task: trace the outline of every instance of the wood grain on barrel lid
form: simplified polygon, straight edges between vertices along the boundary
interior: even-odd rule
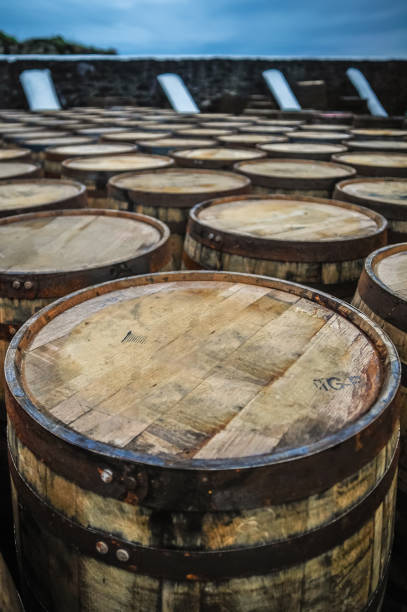
[[[407,179],[367,179],[356,179],[338,184],[338,189],[352,196],[366,200],[372,200],[380,202],[387,202],[393,204],[397,204],[401,206],[407,206]]]
[[[36,138],[52,138],[65,136],[69,135],[69,132],[63,131],[65,132],[53,130],[48,131],[40,129],[40,130],[34,129],[36,130],[28,130],[24,132],[9,133],[4,137],[9,140],[17,139],[23,141]]]
[[[261,134],[241,134],[233,134],[216,138],[222,143],[235,145],[238,144],[242,145],[257,144],[276,142],[284,142],[288,140],[285,136],[276,136]]]
[[[236,132],[236,130],[205,127],[200,128],[194,128],[182,130],[178,131],[177,136],[182,137],[194,137],[198,138],[201,137],[205,138],[209,138],[227,135],[230,135]]]
[[[267,135],[290,133],[296,129],[296,128],[288,126],[281,126],[259,125],[254,125],[238,128],[239,132],[242,133],[263,134]]]
[[[134,154],[119,155],[111,156],[107,155],[103,156],[77,158],[69,159],[63,162],[63,166],[75,170],[109,172],[116,171],[119,173],[128,170],[137,170],[145,168],[147,169],[153,167],[168,166],[170,160],[163,157],[153,156],[136,153]]]
[[[213,228],[242,235],[248,235],[279,240],[304,241],[344,240],[351,237],[365,236],[377,232],[377,224],[374,219],[360,212],[342,206],[330,205],[329,201],[323,202],[290,199],[245,199],[241,200],[237,199],[204,208],[200,211],[198,216],[199,220]]]
[[[351,129],[350,133],[356,136],[359,136],[367,138],[369,137],[376,138],[401,138],[407,136],[407,130],[391,129],[381,129],[367,128],[365,129]]]
[[[60,145],[79,144],[84,144],[93,142],[90,138],[84,136],[80,136],[70,135],[58,137],[50,138],[44,138],[41,134],[38,137],[31,139],[24,140],[24,145],[29,147],[31,145],[43,145],[45,149],[45,147],[50,147]]]
[[[30,151],[26,149],[18,148],[10,148],[6,149],[0,149],[0,162],[4,160],[9,160],[16,159],[30,155]]]
[[[16,222],[0,225],[0,271],[15,271],[39,273],[49,273],[55,271],[72,271],[100,267],[119,261],[125,261],[143,253],[159,242],[162,234],[152,225],[120,216],[107,216],[84,210],[83,214],[44,214],[26,219],[20,217]]]
[[[17,162],[5,162],[0,164],[0,179],[14,178],[19,176],[24,177],[38,172],[38,166],[29,163]]]
[[[238,169],[249,174],[253,173],[257,175],[268,176],[302,178],[316,179],[317,178],[335,178],[346,177],[353,173],[351,169],[328,162],[317,162],[301,160],[279,159],[269,159],[249,162],[238,162]]]
[[[31,180],[0,183],[0,210],[4,209],[23,208],[43,205],[52,202],[56,202],[77,196],[83,191],[83,186],[78,183],[70,181],[46,179]]]
[[[307,124],[303,123],[300,127],[301,130],[310,131],[315,131],[330,132],[334,131],[336,132],[340,131],[341,132],[346,131],[347,133],[349,129],[349,125],[345,124]]]
[[[374,139],[368,140],[355,140],[351,139],[346,142],[347,147],[351,150],[385,151],[403,152],[407,150],[407,142],[400,140],[400,141],[388,139],[389,140],[378,140]]]
[[[301,158],[301,154],[308,153],[323,153],[332,154],[342,152],[346,150],[344,146],[326,143],[318,143],[306,142],[302,143],[294,142],[285,142],[283,143],[267,143],[260,146],[261,150],[275,152],[285,152],[298,153],[299,158]]]
[[[405,245],[405,249],[384,257],[377,258],[376,262],[374,258],[372,262],[374,272],[381,282],[400,298],[407,302],[407,242]]]
[[[204,194],[209,193],[242,187],[246,184],[245,177],[229,172],[224,172],[175,168],[158,172],[143,172],[139,174],[129,174],[114,178],[111,182],[116,187],[126,189],[132,189],[140,191],[166,193],[172,194],[193,193],[200,193]]]
[[[352,165],[353,164],[371,166],[390,167],[407,168],[407,154],[372,152],[367,153],[351,152],[346,153],[335,156],[336,160],[346,164]]]
[[[216,147],[212,148],[206,148],[200,149],[198,148],[179,151],[174,153],[173,156],[178,159],[178,158],[210,160],[223,160],[227,161],[251,159],[261,156],[261,152],[254,149],[244,149],[221,147]]]
[[[186,138],[170,137],[168,138],[156,139],[149,141],[137,141],[141,146],[152,147],[161,147],[184,148],[189,148],[192,146],[200,147],[207,146],[211,146],[215,144],[213,140],[209,139],[198,139]]]
[[[336,141],[341,141],[350,138],[349,134],[343,132],[323,131],[301,130],[293,131],[288,134],[288,137],[293,139],[314,140],[320,140],[322,141],[330,139]]]

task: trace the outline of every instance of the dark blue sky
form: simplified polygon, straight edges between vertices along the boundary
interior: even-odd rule
[[[341,0],[333,2],[328,0],[169,0],[12,0],[1,0],[1,16],[0,29],[19,38],[38,37],[60,34],[71,40],[105,47],[114,46],[121,54],[216,54],[330,56],[379,56],[407,57],[407,0]]]

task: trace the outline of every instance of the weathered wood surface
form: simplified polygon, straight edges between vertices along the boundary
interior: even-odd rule
[[[218,136],[217,141],[223,146],[234,146],[255,147],[260,144],[280,142],[287,142],[288,138],[284,136],[278,136],[259,134],[247,134],[240,133],[236,134],[224,136]]]
[[[210,170],[203,170],[175,168],[158,171],[123,175],[112,178],[108,185],[108,202],[110,207],[128,210],[132,210],[158,218],[168,225],[171,231],[171,240],[175,269],[180,268],[185,233],[189,210],[193,205],[213,197],[250,192],[250,180],[235,173]]]
[[[332,156],[332,160],[336,162],[346,164],[352,167],[357,171],[358,175],[376,177],[402,177],[407,178],[407,154],[399,153],[373,152],[349,152]]]
[[[215,147],[213,148],[203,148],[185,149],[178,151],[174,151],[171,156],[179,166],[196,168],[232,170],[234,163],[245,160],[262,158],[266,157],[266,153],[263,151],[247,148]]]
[[[211,139],[215,139],[220,136],[231,135],[237,133],[237,130],[229,128],[224,129],[212,127],[196,127],[183,130],[185,129],[179,131],[177,134],[178,137],[185,138],[200,139],[198,138]]]
[[[350,126],[346,124],[323,124],[313,123],[309,124],[303,123],[300,127],[301,130],[310,131],[320,131],[324,132],[329,131],[327,132],[337,131],[344,132],[342,131],[348,132]]]
[[[405,568],[407,561],[406,551],[407,533],[407,355],[407,299],[407,243],[387,247],[375,252],[368,258],[356,293],[354,297],[353,304],[365,313],[374,321],[384,329],[396,346],[402,363],[402,376],[400,390],[401,420],[401,447],[399,467],[398,492],[398,502],[395,541],[393,560],[391,565],[389,593],[391,598],[395,595],[397,599],[404,598],[404,604],[407,600],[407,582]],[[380,293],[373,293],[378,285]],[[396,315],[399,320],[393,320]]]
[[[350,178],[356,174],[354,169],[343,165],[309,160],[272,158],[273,159],[238,162],[234,167],[235,171],[239,172],[250,178],[253,184],[253,190],[259,193],[269,192],[274,193],[283,193],[297,195],[307,195],[319,197],[331,197],[335,183],[346,178]]]
[[[0,217],[3,217],[42,210],[48,210],[70,208],[83,208],[87,206],[86,190],[84,186],[77,182],[69,180],[39,179],[20,179],[18,180],[2,181],[0,184]],[[0,269],[2,264],[0,260]]]
[[[15,179],[32,178],[38,178],[41,174],[41,170],[39,166],[35,164],[31,163],[23,162],[2,162],[0,165],[0,181],[7,180]]]
[[[346,144],[347,148],[351,151],[375,151],[403,153],[407,152],[407,141],[385,140],[375,140],[348,140]]]
[[[387,414],[396,383],[389,373],[397,359],[393,348],[375,328],[354,311],[349,321],[349,306],[313,300],[309,291],[265,278],[194,273],[134,279],[86,292],[60,309],[38,317],[31,334],[9,358],[18,362],[18,380],[43,420],[45,439],[56,423],[82,435],[80,446],[105,442],[112,452],[138,453],[138,463],[160,461],[164,472],[176,459],[179,470],[188,465],[192,477],[194,461],[214,462],[212,470],[226,469],[228,457],[238,469],[257,458],[271,462],[275,453],[300,451],[296,461],[301,462],[316,444],[327,451],[331,435],[355,439],[352,472],[317,493],[309,491],[295,500],[245,508],[181,511],[166,507],[157,512],[145,501],[118,500],[108,493],[105,497],[77,484],[75,471],[71,477],[59,474],[52,462],[41,460],[13,426],[13,403],[9,403],[11,422],[8,444],[18,473],[37,495],[36,506],[49,507],[77,525],[125,540],[127,545],[181,551],[185,559],[197,552],[252,551],[254,546],[275,545],[334,525],[372,494],[390,471],[398,441],[397,418],[370,459],[358,467],[358,427],[369,427],[375,419],[369,416],[377,405]],[[262,574],[234,575],[209,580],[188,572],[181,580],[140,571],[125,564],[104,563],[103,555],[85,554],[70,547],[70,539],[28,510],[19,484],[15,492],[15,515],[18,545],[25,579],[50,612],[142,611],[150,610],[208,612],[213,610],[326,612],[329,607],[342,612],[364,611],[381,584],[387,568],[393,526],[396,481],[393,475],[372,511],[368,512],[354,533],[311,558],[270,572],[268,560]],[[202,464],[195,478],[212,478]],[[337,467],[335,460],[325,472],[323,458],[320,466],[324,476]],[[336,384],[324,390],[324,381],[336,375]],[[208,492],[215,499],[220,492],[215,489]],[[180,501],[188,490],[179,490]]]
[[[201,268],[252,273],[278,277],[318,287],[341,297],[352,297],[363,266],[364,258],[376,247],[386,244],[385,219],[358,207],[348,208],[346,204],[324,199],[304,198],[294,199],[289,196],[253,196],[220,199],[198,206],[191,211],[184,248],[184,265],[188,268]],[[370,236],[371,240],[360,251],[360,241]],[[317,255],[314,248],[317,243],[326,245]]]
[[[319,161],[330,161],[332,154],[343,152],[347,150],[345,146],[338,145],[327,143],[321,143],[321,144],[313,142],[308,143],[292,142],[285,143],[270,143],[262,145],[258,145],[259,149],[266,152],[269,157],[299,159],[311,159]]]
[[[407,179],[387,178],[366,178],[368,177],[346,181],[342,181],[336,185],[333,197],[337,199],[351,202],[368,207],[378,212],[387,218],[389,225],[389,234],[388,239],[389,243],[395,243],[402,242],[407,240]]]
[[[103,135],[102,142],[110,143],[111,142],[136,142],[139,140],[156,140],[162,138],[166,138],[170,136],[170,132],[149,132],[138,129],[134,130],[130,130],[123,133],[119,133],[107,134]]]
[[[216,145],[215,140],[207,138],[198,138],[175,136],[171,137],[151,140],[138,140],[137,143],[141,151],[152,154],[165,155],[169,154],[172,151],[185,148],[198,147],[212,147]]]
[[[0,149],[0,162],[21,161],[30,161],[31,151],[23,148],[8,148],[6,149]]]
[[[0,610],[3,612],[23,612],[23,608],[22,603],[10,574],[1,554],[0,555]]]
[[[407,130],[393,129],[367,128],[351,129],[350,134],[356,139],[364,140],[373,139],[371,140],[383,139],[387,139],[391,140],[402,139],[407,137]]]
[[[128,154],[108,156],[104,155],[89,157],[82,157],[72,158],[62,161],[61,168],[61,173],[62,177],[72,178],[81,182],[86,185],[88,196],[88,202],[90,207],[101,208],[108,208],[109,206],[107,195],[107,184],[110,178],[118,174],[125,172],[141,172],[143,171],[169,167],[175,163],[170,157],[159,155],[150,155],[139,153],[128,153]]]
[[[290,141],[297,142],[302,142],[331,143],[335,143],[339,144],[351,138],[351,136],[346,132],[333,131],[323,130],[318,130],[314,131],[310,130],[301,130],[289,132],[287,135]]]

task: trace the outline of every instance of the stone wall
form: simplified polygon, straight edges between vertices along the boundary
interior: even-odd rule
[[[265,94],[266,90],[261,74],[263,70],[273,67],[282,70],[294,88],[297,81],[324,79],[327,86],[327,107],[331,109],[343,108],[341,97],[346,96],[355,96],[356,92],[346,77],[346,70],[350,65],[361,69],[371,84],[389,114],[404,115],[407,110],[407,60],[353,60],[238,58],[154,58],[109,56],[51,57],[9,57],[2,55],[0,59],[0,108],[26,108],[26,102],[18,80],[19,72],[29,68],[50,68],[58,94],[64,106],[85,105],[95,98],[123,97],[138,105],[165,106],[165,102],[155,76],[163,72],[175,72],[181,75],[199,105],[205,107],[224,90],[246,97],[252,94]]]

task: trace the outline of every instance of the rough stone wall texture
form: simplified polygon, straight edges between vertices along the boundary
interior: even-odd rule
[[[268,93],[262,78],[262,71],[269,68],[281,69],[294,89],[297,81],[324,79],[327,87],[327,109],[341,108],[341,96],[355,96],[356,92],[346,76],[346,69],[351,66],[361,69],[390,115],[404,115],[407,110],[407,60],[329,60],[297,59],[183,58],[177,59],[141,58],[117,60],[109,59],[93,59],[89,55],[89,59],[59,60],[18,59],[11,62],[0,59],[0,108],[27,108],[26,102],[18,80],[18,75],[23,69],[50,67],[58,94],[64,106],[85,105],[91,98],[123,97],[130,98],[138,105],[167,106],[155,76],[163,72],[176,72],[182,77],[199,105],[204,105],[224,90],[243,96]]]

